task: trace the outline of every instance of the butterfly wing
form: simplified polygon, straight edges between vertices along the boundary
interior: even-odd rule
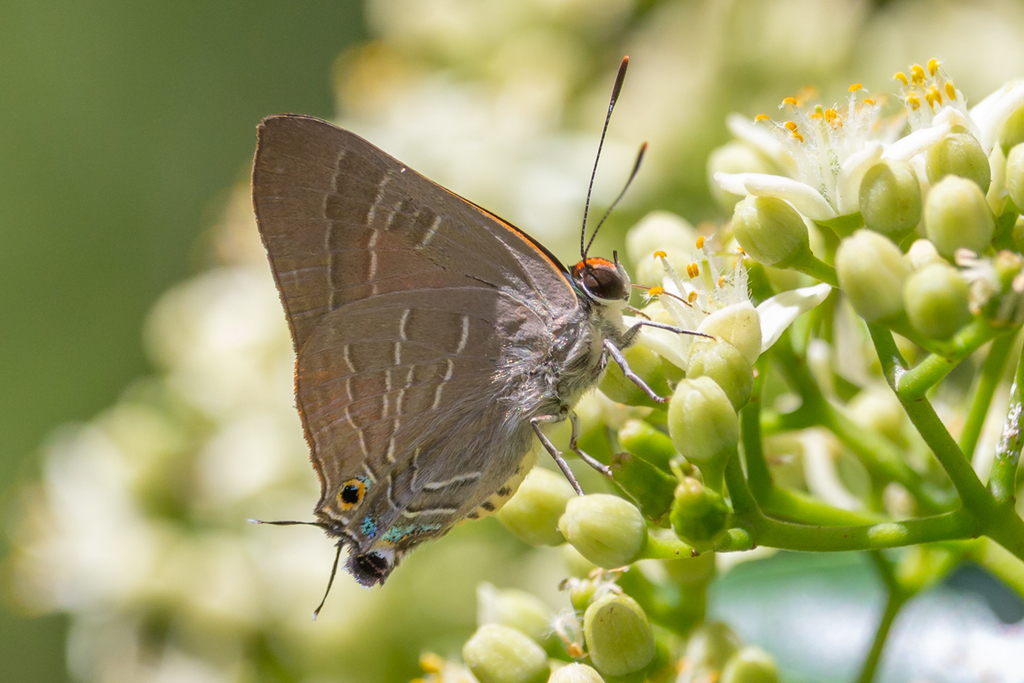
[[[556,259],[522,232],[412,171],[360,137],[320,120],[296,116],[269,117],[261,126],[253,174],[253,195],[258,224],[284,304],[297,353],[296,398],[323,492],[316,512],[363,555],[385,543],[401,551],[424,537],[442,534],[502,485],[530,445],[515,407],[500,399],[500,388],[511,364],[522,360],[523,349],[541,358],[554,342],[557,323],[579,313],[579,302]]]

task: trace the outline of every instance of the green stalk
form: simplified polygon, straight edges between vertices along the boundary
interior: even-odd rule
[[[974,396],[968,415],[959,440],[960,449],[969,458],[974,452],[995,391],[1001,379],[1004,368],[1015,337],[1013,334],[1003,334],[994,339],[986,357],[973,392]]]
[[[912,595],[901,587],[895,575],[891,564],[880,551],[871,551],[870,556],[875,563],[886,587],[887,595],[886,605],[878,626],[870,649],[857,679],[858,683],[871,683],[875,676],[882,653],[893,623],[900,609]]]
[[[1000,503],[1013,502],[1015,497],[1015,482],[1024,434],[1024,407],[1021,396],[1021,388],[1024,384],[1024,350],[1018,363],[1009,401],[1008,412],[992,466],[988,486],[996,501]]]

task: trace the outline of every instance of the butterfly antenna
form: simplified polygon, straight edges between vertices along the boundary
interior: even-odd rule
[[[306,525],[320,527],[318,528],[327,529],[326,525],[320,522],[299,521],[289,520],[278,520],[270,521],[250,518],[246,521],[252,524],[261,524],[281,526]]]
[[[339,542],[335,559],[334,560],[327,587],[320,603],[311,615],[311,619],[315,621],[324,606],[334,581],[338,567],[343,545]]]
[[[639,151],[633,168],[623,188],[617,197],[603,215],[593,232],[583,251],[583,259],[586,260],[586,255],[596,236],[600,228],[623,197],[637,174],[648,145],[645,141],[641,146]]]
[[[624,80],[629,58],[625,56],[620,65],[614,85],[599,143],[598,149],[588,188],[581,231],[581,259],[586,262],[586,253],[589,245],[585,246],[585,234],[590,201],[598,164],[613,109],[620,93]]]

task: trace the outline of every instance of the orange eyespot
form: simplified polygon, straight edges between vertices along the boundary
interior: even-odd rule
[[[355,507],[363,500],[366,490],[366,484],[364,480],[360,478],[353,478],[344,482],[339,489],[336,498],[340,511],[346,511]]]

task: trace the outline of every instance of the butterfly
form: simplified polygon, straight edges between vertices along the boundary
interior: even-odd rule
[[[331,581],[344,546],[349,552],[345,567],[364,587],[383,583],[405,554],[422,542],[445,535],[455,524],[493,512],[512,494],[528,468],[524,461],[537,437],[579,493],[583,493],[564,459],[540,428],[569,418],[574,429],[570,449],[608,477],[609,469],[576,447],[577,425],[572,408],[585,391],[596,384],[610,358],[655,401],[665,401],[630,371],[621,351],[635,341],[641,325],[627,327],[622,318],[632,290],[629,277],[618,259],[591,258],[581,240],[581,260],[569,269],[538,241],[490,212],[428,180],[359,136],[319,119],[294,114],[267,117],[259,127],[252,182],[255,215],[286,313],[296,353],[295,399],[322,489],[314,523],[339,542]],[[619,69],[608,117],[621,87],[628,57]],[[629,180],[639,168],[643,147]]]

